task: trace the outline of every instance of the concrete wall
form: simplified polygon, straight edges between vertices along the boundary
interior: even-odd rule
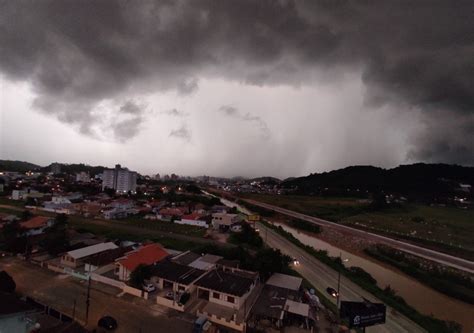
[[[184,307],[183,305],[179,305],[178,302],[164,298],[164,297],[157,296],[156,299],[156,303],[167,307],[170,308],[177,310],[181,312],[184,312]]]
[[[226,293],[216,292],[219,294],[219,298],[215,298],[214,295],[215,291],[209,290],[210,294],[209,297],[209,301],[213,303],[214,303],[228,307],[238,310],[241,302],[239,297],[225,294]],[[229,296],[234,298],[234,303],[231,303],[227,301],[227,300],[228,295]]]
[[[113,286],[123,290],[124,287],[126,286],[124,282],[118,281],[114,279],[103,276],[93,272],[90,274],[92,280]]]
[[[210,321],[219,325],[225,326],[238,331],[243,332],[244,332],[246,327],[244,322],[239,324],[234,321],[229,321],[224,318],[221,318],[213,314],[209,314],[205,312],[201,312],[199,309],[197,312],[198,317],[199,316],[206,316]]]

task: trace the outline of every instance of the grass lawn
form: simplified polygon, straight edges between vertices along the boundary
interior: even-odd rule
[[[25,203],[25,201],[21,200],[13,200],[9,199],[6,197],[0,197],[0,205],[8,205],[20,207],[24,207]]]
[[[381,211],[371,212],[367,210],[368,203],[356,198],[327,198],[307,196],[298,196],[294,195],[284,196],[256,194],[247,194],[243,197],[264,202],[309,215],[314,216],[368,230],[378,233],[389,234],[429,245],[437,244],[448,252],[460,254],[464,251],[474,252],[474,211],[450,207],[434,207],[422,205],[408,204],[398,208],[392,208]]]

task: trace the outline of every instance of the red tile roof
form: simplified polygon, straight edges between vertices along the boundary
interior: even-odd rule
[[[47,222],[52,218],[41,216],[36,216],[29,220],[24,222],[21,222],[20,225],[22,228],[29,229],[34,229],[43,227],[47,226]]]
[[[118,260],[118,262],[130,271],[132,271],[141,264],[151,265],[166,258],[169,254],[164,248],[157,244],[153,243],[154,244],[145,245],[135,251],[131,252],[123,259]]]
[[[181,219],[192,220],[199,220],[202,216],[201,214],[194,212],[192,213],[187,215],[183,215],[181,218]]]
[[[164,208],[159,211],[159,212],[161,215],[168,216],[179,216],[183,215],[183,212],[180,210],[176,208]]]

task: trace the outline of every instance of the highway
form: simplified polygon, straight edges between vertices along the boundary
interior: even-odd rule
[[[321,292],[326,294],[326,288],[331,287],[337,290],[338,273],[319,261],[303,250],[272,230],[259,223],[258,226],[261,236],[268,246],[279,250],[283,253],[298,259],[300,264],[293,267],[316,288]],[[384,333],[388,332],[395,333],[399,333],[408,332],[406,333],[427,332],[414,323],[391,308],[387,306],[387,311],[386,324],[367,328],[365,332],[374,333]],[[362,301],[362,297],[373,302],[381,302],[371,294],[341,275],[341,286],[340,290],[341,300],[356,301]],[[336,298],[331,298],[332,303],[336,303]]]
[[[285,215],[303,220],[323,226],[344,231],[348,231],[354,235],[393,247],[418,256],[430,260],[474,274],[474,262],[432,250],[426,248],[390,238],[343,225],[318,218],[296,212],[276,206],[249,199],[241,199],[253,205],[265,208]]]

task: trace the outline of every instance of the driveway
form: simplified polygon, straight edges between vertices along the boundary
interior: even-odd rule
[[[192,332],[192,318],[145,300],[127,295],[116,297],[121,293],[119,289],[93,282],[91,286],[88,328],[94,328],[99,318],[105,315],[110,315],[116,319],[118,323],[117,333],[126,333],[139,332],[143,333],[166,332]],[[31,297],[71,316],[73,315],[75,304],[75,317],[81,322],[85,322],[87,282],[65,275],[59,275],[40,267],[16,258],[9,257],[0,259],[0,270],[5,270],[12,276],[17,285],[17,292]]]

